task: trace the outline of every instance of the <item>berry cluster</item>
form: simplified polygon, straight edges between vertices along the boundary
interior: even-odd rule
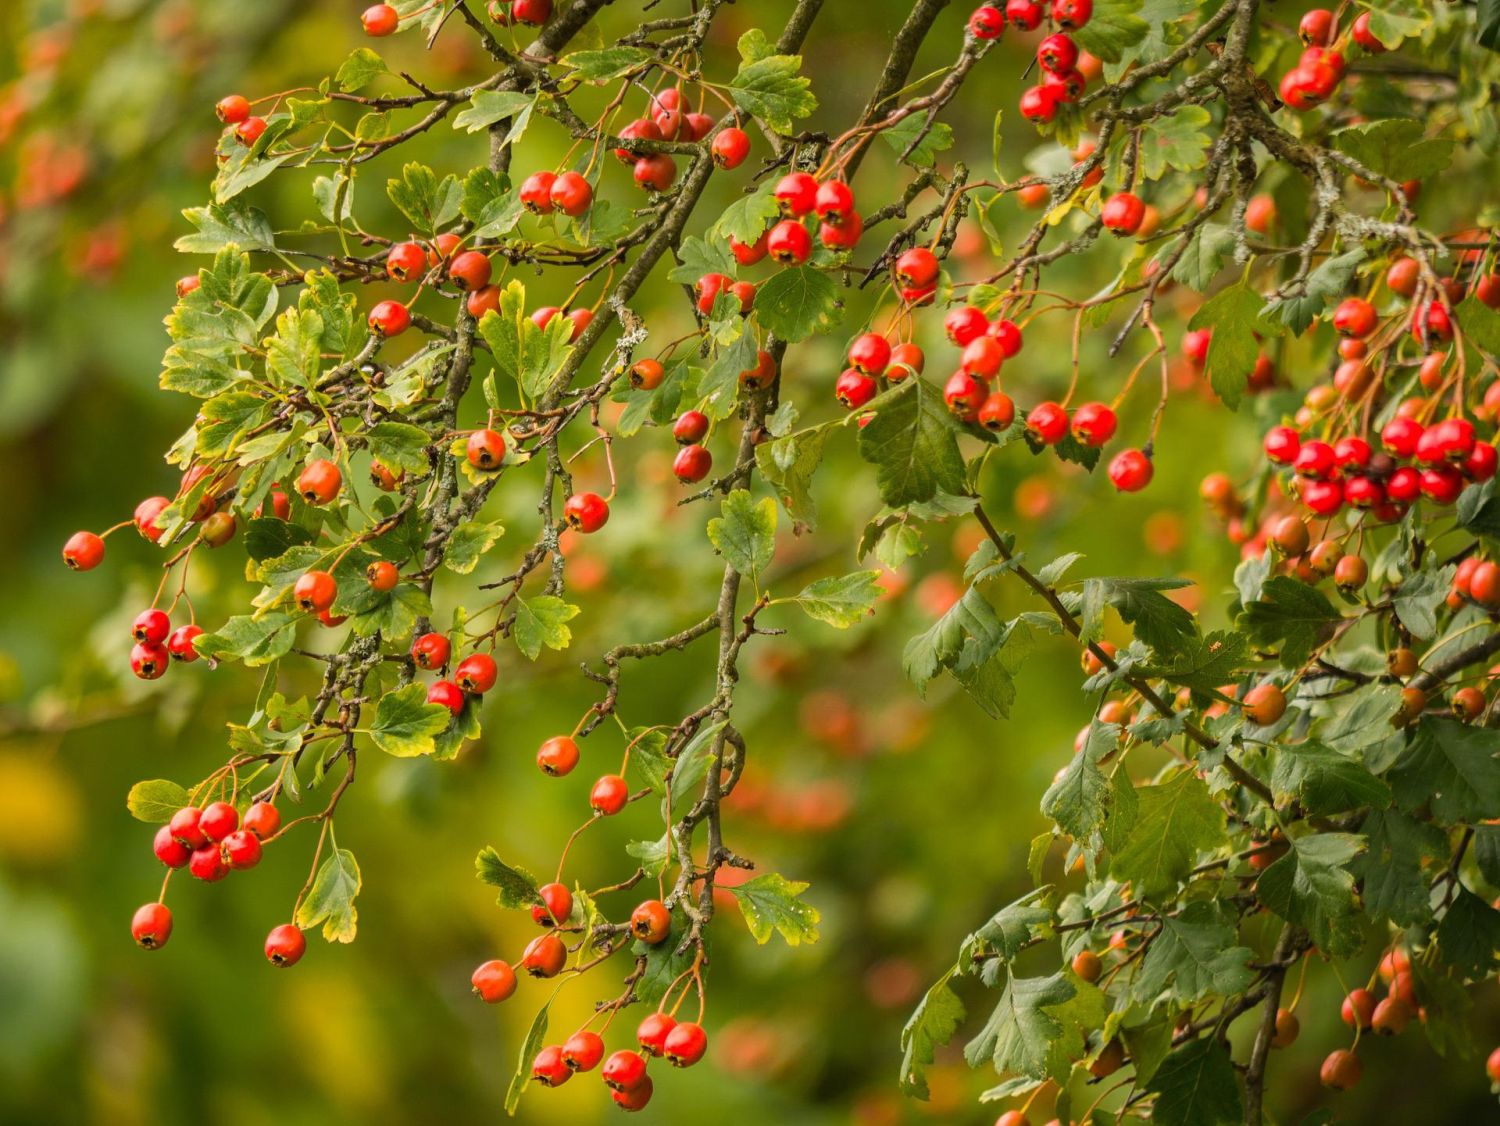
[[[1340,86],[1346,74],[1348,46],[1351,42],[1371,54],[1382,54],[1388,49],[1370,30],[1370,12],[1362,12],[1354,18],[1347,36],[1339,36],[1335,12],[1325,9],[1313,9],[1304,15],[1297,30],[1305,48],[1296,66],[1284,74],[1279,85],[1279,94],[1284,104],[1295,110],[1302,111],[1313,109],[1330,98]]]
[[[1022,115],[1037,124],[1055,120],[1060,107],[1077,102],[1091,78],[1099,75],[1099,60],[1082,51],[1068,32],[1083,28],[1093,16],[1093,0],[1053,0],[1049,8],[1039,0],[1008,0],[1003,10],[993,5],[980,6],[969,16],[968,31],[975,39],[982,41],[999,40],[1007,25],[1021,32],[1034,32],[1048,19],[1057,30],[1041,40],[1036,51],[1036,60],[1042,72],[1041,82],[1022,93],[1019,106]]]

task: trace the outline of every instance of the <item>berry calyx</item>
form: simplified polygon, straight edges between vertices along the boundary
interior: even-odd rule
[[[170,662],[170,654],[163,644],[149,642],[137,642],[130,651],[130,666],[134,675],[142,680],[155,680],[164,674]]]
[[[469,463],[476,468],[487,471],[497,468],[502,464],[506,451],[506,443],[504,437],[497,431],[488,428],[475,431],[468,439],[465,447],[466,457]]]
[[[648,900],[637,906],[630,917],[630,931],[635,938],[650,945],[655,945],[665,940],[670,932],[671,924],[670,912],[660,900]]]
[[[338,496],[342,483],[342,474],[336,463],[327,459],[317,459],[307,465],[297,479],[296,488],[299,495],[310,505],[322,505],[330,502]]]

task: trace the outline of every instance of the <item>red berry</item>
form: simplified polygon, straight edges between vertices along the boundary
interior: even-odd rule
[[[389,592],[399,583],[399,570],[394,563],[384,560],[380,560],[369,564],[366,570],[366,578],[368,586],[373,590],[379,593]]]
[[[1031,31],[1040,26],[1045,14],[1043,6],[1038,0],[1007,0],[1005,11],[1007,22],[1012,26],[1024,31]]]
[[[1314,9],[1303,15],[1298,28],[1300,38],[1305,45],[1325,47],[1331,42],[1333,27],[1333,13],[1326,9]]]
[[[668,154],[649,154],[636,160],[633,166],[633,177],[638,184],[653,191],[662,192],[667,190],[676,179],[677,170],[675,163]]]
[[[847,183],[837,179],[825,181],[818,186],[814,202],[814,209],[821,220],[836,226],[842,224],[854,211],[854,196]]]
[[[899,383],[912,374],[920,374],[925,368],[925,357],[921,348],[913,343],[903,343],[892,347],[890,361],[884,375],[889,383]]]
[[[646,1060],[637,1052],[629,1050],[617,1050],[606,1060],[601,1071],[601,1077],[606,1084],[617,1092],[628,1092],[638,1088],[648,1081]]]
[[[707,1037],[701,1026],[695,1023],[687,1022],[675,1026],[668,1034],[663,1044],[663,1050],[666,1057],[673,1066],[682,1067],[691,1066],[703,1058],[707,1048]]]
[[[293,586],[293,596],[297,606],[305,612],[317,613],[330,609],[337,594],[337,585],[331,574],[323,571],[310,571],[303,574]]]
[[[572,913],[573,905],[573,897],[568,888],[560,883],[554,882],[541,886],[538,890],[542,903],[532,905],[530,911],[533,921],[540,926],[549,927],[566,923]]]
[[[827,248],[835,250],[845,250],[855,248],[863,232],[863,223],[858,213],[850,213],[847,218],[840,223],[820,222],[818,240]]]
[[[875,397],[879,390],[878,382],[874,377],[851,368],[844,371],[836,381],[834,390],[836,399],[847,409],[855,410],[865,405]]]
[[[1003,349],[998,340],[986,333],[975,337],[964,347],[960,362],[963,371],[979,379],[987,380],[993,378],[1000,370],[1004,357]]]
[[[200,828],[201,810],[193,805],[178,810],[169,821],[167,826],[173,838],[181,843],[191,851],[204,846],[207,842],[207,838]]]
[[[1021,351],[1023,344],[1022,330],[1012,321],[1007,319],[995,322],[990,325],[988,332],[1000,344],[1003,356],[1007,359],[1012,358]]]
[[[567,953],[565,945],[555,933],[549,932],[532,940],[524,950],[521,964],[527,973],[534,977],[543,978],[551,978],[561,971],[566,961]]]
[[[562,1046],[562,1056],[567,1067],[574,1071],[590,1071],[597,1066],[602,1058],[605,1046],[602,1037],[591,1031],[585,1030],[574,1034]]]
[[[669,911],[660,900],[648,900],[637,906],[632,913],[630,920],[630,931],[635,938],[649,945],[658,945],[668,937],[671,927],[671,917]]]
[[[397,301],[382,301],[372,308],[368,317],[368,325],[371,331],[382,337],[389,338],[397,336],[404,332],[410,325],[410,313],[406,306]]]
[[[637,1027],[636,1038],[642,1050],[650,1056],[662,1056],[666,1038],[676,1026],[675,1018],[664,1012],[659,1011],[647,1015]]]
[[[306,938],[301,929],[294,924],[289,923],[276,926],[269,933],[265,942],[264,948],[267,959],[277,968],[288,968],[299,962],[306,950]]]
[[[1005,22],[1004,14],[1000,9],[989,5],[983,5],[972,12],[967,22],[968,31],[978,40],[995,40],[1000,38],[1003,33]]]
[[[1138,449],[1127,449],[1118,454],[1111,462],[1108,469],[1109,478],[1118,490],[1124,492],[1136,492],[1146,487],[1151,481],[1154,471],[1153,464],[1144,452]]]
[[[1139,229],[1144,218],[1145,210],[1144,203],[1136,196],[1129,192],[1120,192],[1108,198],[1101,211],[1101,221],[1107,229],[1120,236],[1133,235]]]
[[[731,253],[739,264],[747,266],[756,264],[766,256],[768,232],[763,232],[754,243],[746,245],[731,237],[729,243]]]
[[[133,646],[130,653],[130,663],[133,674],[144,681],[156,679],[164,674],[170,661],[170,656],[166,647],[158,643],[140,642]]]
[[[252,868],[258,864],[262,855],[262,846],[259,838],[253,833],[243,828],[228,834],[223,843],[226,860],[231,868],[241,870]]]
[[[453,682],[446,680],[438,680],[429,687],[426,699],[427,703],[441,705],[447,708],[455,717],[461,712],[464,705],[464,698],[462,690]]]
[[[590,804],[596,813],[607,816],[619,813],[627,803],[629,793],[627,781],[617,775],[604,775],[597,780],[591,791]]]
[[[541,27],[550,18],[552,10],[552,0],[512,0],[510,11],[511,18],[515,23]]]
[[[1370,30],[1370,12],[1363,12],[1355,18],[1351,31],[1351,36],[1356,43],[1366,50],[1372,53],[1383,53],[1388,49]]]
[[[1398,416],[1390,421],[1381,431],[1381,442],[1395,457],[1408,458],[1413,456],[1424,432],[1424,427],[1414,419]]]
[[[1322,1063],[1320,1070],[1320,1079],[1323,1085],[1335,1090],[1348,1090],[1357,1084],[1362,1074],[1362,1068],[1357,1056],[1350,1050],[1338,1049],[1329,1054]]]
[[[627,1090],[614,1090],[610,1096],[615,1105],[628,1112],[635,1112],[644,1108],[649,1102],[652,1096],[654,1088],[653,1081],[647,1076],[636,1086]]]
[[[958,306],[951,310],[944,319],[944,330],[950,341],[961,348],[986,333],[989,327],[989,320],[981,310],[972,306]]]
[[[157,644],[164,642],[171,631],[170,619],[166,613],[156,607],[141,612],[133,622],[131,634],[136,641]]]
[[[1308,508],[1316,514],[1328,516],[1337,512],[1343,505],[1343,487],[1340,482],[1316,479],[1302,479],[1300,486],[1301,498]]]
[[[580,754],[577,744],[570,736],[557,736],[543,742],[537,753],[537,765],[544,773],[556,777],[564,776],[572,771],[578,762]]]
[[[250,116],[235,127],[234,134],[237,140],[247,147],[251,147],[265,132],[268,126],[267,120],[259,116]]]
[[[474,653],[459,663],[454,673],[454,679],[461,690],[468,693],[482,695],[495,685],[497,674],[497,664],[489,654]]]
[[[980,381],[965,371],[959,371],[950,377],[944,388],[944,400],[951,414],[962,421],[972,422],[977,419],[979,407],[987,396],[986,388]]]
[[[1114,411],[1104,403],[1090,402],[1078,407],[1074,415],[1071,428],[1073,436],[1084,445],[1097,448],[1106,444],[1115,433],[1117,426],[1117,418]]]
[[[774,195],[784,214],[796,217],[804,216],[814,209],[819,185],[810,174],[803,172],[793,172],[784,176],[778,183],[774,191]]]
[[[1332,320],[1335,330],[1342,335],[1362,338],[1369,335],[1374,329],[1378,320],[1375,309],[1369,302],[1357,297],[1351,297],[1344,300],[1335,310]]]
[[[811,238],[804,224],[792,219],[787,219],[776,224],[771,230],[767,238],[767,250],[772,259],[783,264],[800,264],[806,261],[811,252]]]
[[[193,851],[188,867],[192,876],[206,882],[215,882],[224,878],[230,872],[217,843],[209,843]]]
[[[1302,444],[1293,463],[1294,471],[1300,476],[1322,479],[1328,479],[1333,475],[1337,467],[1337,460],[1333,448],[1327,443],[1316,439]]]
[[[275,836],[280,827],[280,814],[274,805],[264,800],[251,805],[244,818],[242,824],[244,829],[254,834],[263,841]]]
[[[158,830],[153,841],[153,851],[157,858],[169,868],[176,869],[184,867],[191,857],[192,849],[173,836],[169,825],[162,825]]]
[[[145,949],[158,949],[166,944],[171,935],[173,922],[170,910],[163,904],[157,902],[144,905],[137,910],[132,918],[131,931],[134,940]]]
[[[1051,14],[1053,22],[1063,29],[1076,29],[1082,27],[1088,23],[1093,13],[1093,0],[1053,0]]]
[[[1068,431],[1068,419],[1066,411],[1056,403],[1048,401],[1037,405],[1026,415],[1026,429],[1037,441],[1044,445],[1053,445],[1060,441]]]
[[[247,119],[250,113],[250,107],[248,101],[242,95],[233,94],[225,97],[216,103],[215,111],[220,121],[227,125],[236,125]]]
[[[487,428],[478,430],[471,434],[466,443],[466,457],[470,464],[481,470],[490,470],[498,467],[502,464],[506,451],[505,438],[498,432]]]
[[[214,843],[221,842],[237,829],[239,820],[236,808],[228,802],[216,801],[204,808],[199,818],[199,828],[208,841]]]
[[[701,442],[708,432],[710,421],[704,413],[689,410],[678,417],[673,426],[673,436],[678,443],[686,445]]]
[[[556,1087],[561,1085],[571,1078],[573,1073],[564,1060],[561,1045],[549,1045],[542,1048],[533,1061],[531,1073],[531,1077],[545,1086]]]
[[[391,35],[397,30],[400,18],[396,9],[388,4],[380,3],[367,8],[362,15],[361,21],[366,33],[373,37],[383,37]]]
[[[474,992],[486,1003],[493,1004],[506,1000],[515,992],[517,980],[514,970],[506,962],[496,959],[481,964],[471,975],[471,984]]]
[[[544,170],[533,173],[523,181],[518,191],[518,196],[526,210],[538,215],[550,213],[553,209],[552,189],[557,177],[553,172]]]
[[[687,445],[680,449],[673,462],[673,472],[678,479],[686,483],[695,483],[704,479],[711,468],[711,455],[706,448],[700,445]]]
[[[1046,71],[1057,74],[1073,71],[1078,61],[1079,49],[1071,37],[1061,32],[1045,37],[1038,46],[1036,55],[1039,64]]]
[[[553,208],[575,218],[582,215],[589,210],[593,199],[593,188],[585,177],[575,171],[565,171],[556,177],[550,190],[550,201]]]
[[[715,164],[722,169],[732,169],[738,167],[746,158],[749,152],[750,144],[748,135],[741,129],[734,127],[727,127],[717,134],[711,144],[711,154]]]
[[[492,274],[492,265],[488,256],[481,251],[469,250],[456,255],[449,264],[449,277],[460,290],[468,292],[482,289],[489,284]]]
[[[444,634],[429,632],[415,639],[411,649],[411,657],[418,667],[428,670],[436,670],[447,664],[450,652],[450,642]]]
[[[1015,407],[1010,397],[1003,392],[996,391],[989,394],[981,404],[977,416],[977,421],[984,429],[997,433],[1005,430],[1013,423],[1015,415]]]
[[[1497,451],[1495,445],[1481,441],[1475,443],[1463,467],[1465,474],[1474,481],[1488,481],[1496,475],[1497,467]]]
[[[607,523],[610,513],[608,502],[596,493],[589,492],[571,495],[565,502],[563,512],[566,523],[584,534],[590,534],[599,530]]]
[[[1026,119],[1035,123],[1049,123],[1055,118],[1060,100],[1058,86],[1040,85],[1026,89],[1022,94],[1019,105],[1020,112]]]
[[[408,281],[423,275],[427,268],[427,253],[419,243],[407,241],[395,244],[387,254],[386,269],[388,276],[399,281]]]
[[[894,268],[895,275],[899,283],[908,287],[922,288],[934,284],[940,271],[940,263],[934,254],[926,247],[915,247],[904,252],[897,258]]]
[[[1364,468],[1369,465],[1373,454],[1371,446],[1365,439],[1355,436],[1350,436],[1341,439],[1333,445],[1333,449],[1336,462],[1341,468]]]

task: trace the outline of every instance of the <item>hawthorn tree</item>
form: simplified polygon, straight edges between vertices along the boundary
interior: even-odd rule
[[[1056,827],[1032,842],[1033,890],[973,932],[905,1027],[900,1087],[925,1096],[924,1070],[965,1022],[961,978],[999,993],[963,1055],[1000,1073],[1001,1124],[1020,1126],[1046,1105],[1060,1122],[1260,1123],[1271,1051],[1294,1044],[1302,978],[1315,960],[1344,980],[1349,1037],[1321,1065],[1330,1089],[1359,1081],[1359,1038],[1419,1023],[1439,1052],[1463,1052],[1471,986],[1492,976],[1500,942],[1500,768],[1491,663],[1500,648],[1500,501],[1495,495],[1500,285],[1489,213],[1475,206],[1439,225],[1418,215],[1424,181],[1494,178],[1497,6],[1375,0],[1292,13],[1259,0],[1016,0],[959,18],[943,0],[913,3],[856,118],[828,127],[800,53],[811,28],[839,6],[798,0],[784,25],[744,31],[732,57],[709,48],[724,0],[644,9],[634,30],[580,46],[609,0],[406,0],[362,13],[371,38],[470,36],[495,64],[485,80],[445,90],[361,47],[316,87],[219,101],[218,174],[176,248],[208,262],[179,281],[160,384],[201,402],[167,460],[183,472],[176,496],[147,498],[124,523],[168,553],[156,599],[133,622],[132,671],[153,680],[180,662],[265,670],[221,767],[197,782],[142,781],[129,796],[169,873],[131,928],[145,948],[168,943],[176,870],[208,882],[257,864],[265,847],[306,850],[308,880],[264,946],[273,965],[295,965],[313,928],[337,943],[354,939],[362,871],[335,825],[363,754],[450,759],[481,734],[481,703],[515,665],[570,646],[569,556],[584,537],[609,537],[616,442],[675,444],[681,503],[708,509],[702,548],[723,561],[697,619],[658,639],[625,638],[582,659],[598,699],[535,754],[539,770],[563,778],[589,753],[609,762],[546,882],[485,847],[476,872],[540,928],[523,952],[476,968],[475,993],[498,1004],[531,978],[611,980],[587,1026],[549,1037],[550,994],[542,992],[506,1101],[597,1068],[617,1105],[637,1111],[652,1098],[651,1057],[688,1067],[703,1057],[711,924],[727,890],[758,941],[814,942],[820,920],[799,882],[750,870],[722,816],[753,751],[734,718],[742,656],[790,629],[858,626],[890,582],[874,567],[801,584],[777,569],[778,524],[816,536],[820,464],[840,444],[858,450],[881,501],[854,551],[896,570],[942,525],[978,537],[949,610],[905,647],[903,666],[919,693],[946,673],[997,722],[1009,716],[1018,668],[1051,635],[1080,646],[1091,719],[1040,805]],[[1124,493],[1149,488],[1155,458],[1194,444],[1168,424],[1170,401],[1202,384],[1264,437],[1264,460],[1210,473],[1202,493],[1244,553],[1225,627],[1206,630],[1167,577],[1078,577],[1078,555],[1034,563],[985,508],[1007,466],[1029,455],[1097,467]],[[1035,37],[1035,64],[1013,82],[1018,110],[1047,138],[1020,163],[995,140],[989,175],[953,158],[962,141],[945,121],[1004,34]],[[704,660],[712,688],[682,716],[632,709],[626,671],[678,652]],[[259,592],[241,612],[205,630],[192,609],[194,555],[235,543]],[[568,878],[568,846],[593,823],[621,815],[643,826],[614,884],[590,888]],[[694,328],[666,340],[634,309],[647,287],[682,287]],[[471,167],[433,169],[410,155],[438,128],[470,133],[487,156]],[[1023,374],[1047,330],[1071,341],[1066,392],[1050,399]],[[948,268],[966,222],[982,230],[993,256],[981,280]],[[306,212],[273,220],[255,197],[292,176],[308,188]],[[492,514],[498,492],[536,497],[522,548]],[[1099,266],[1089,293],[1054,290],[1048,267],[1081,254]],[[371,229],[360,212],[381,180],[406,229]],[[842,374],[798,362],[821,335],[847,342]],[[69,566],[98,567],[111,529],[68,540]],[[1107,334],[1118,369],[1084,371],[1084,334]],[[729,208],[701,215],[705,188],[721,176],[743,189]],[[1036,607],[1005,621],[992,592],[1019,582]],[[536,274],[567,279],[561,307],[527,299]],[[542,131],[572,146],[546,168],[529,155]],[[918,50],[937,36],[950,62],[917,75]],[[856,174],[875,152],[892,174],[867,183]],[[1041,216],[1012,238],[1016,205]]]

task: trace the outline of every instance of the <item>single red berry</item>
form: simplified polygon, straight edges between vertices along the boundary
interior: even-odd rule
[[[710,422],[706,415],[693,409],[679,416],[673,427],[673,436],[679,444],[687,445],[701,442],[707,434]]]
[[[1004,13],[998,8],[990,5],[983,5],[972,12],[967,23],[968,32],[979,40],[997,40],[1002,36],[1005,25]]]
[[[585,1072],[593,1070],[603,1057],[605,1046],[603,1039],[595,1032],[584,1030],[574,1034],[562,1046],[562,1054],[564,1062],[570,1070]]]
[[[959,420],[969,422],[977,420],[979,407],[988,395],[984,384],[967,372],[960,370],[950,377],[944,388],[944,401],[950,413]]]
[[[904,252],[897,258],[894,269],[898,282],[904,286],[921,288],[934,284],[940,271],[940,263],[932,251],[924,247],[915,247]]]
[[[487,1003],[492,1004],[500,1003],[514,994],[517,984],[516,974],[510,965],[501,960],[495,959],[486,962],[477,967],[471,976],[471,983],[474,993]]]
[[[1045,37],[1038,46],[1036,56],[1039,64],[1045,71],[1058,74],[1066,73],[1075,70],[1079,55],[1079,50],[1074,40],[1065,33],[1057,33]]]
[[[872,376],[851,368],[842,372],[835,384],[834,391],[836,400],[847,409],[856,410],[868,403],[878,394],[879,388],[877,380]]]
[[[1131,192],[1119,192],[1109,198],[1105,203],[1101,211],[1101,221],[1105,228],[1120,236],[1134,235],[1140,227],[1144,217],[1145,207],[1143,202]]]
[[[217,843],[209,843],[193,851],[188,867],[190,874],[197,879],[207,882],[216,882],[228,875],[229,869],[223,857],[220,847]]]
[[[156,607],[141,612],[132,623],[131,635],[136,641],[159,644],[165,641],[171,630],[170,620],[166,613]]]
[[[571,326],[569,337],[569,343],[576,341],[592,322],[594,315],[592,310],[585,308],[573,309],[565,315]]]
[[[800,264],[806,261],[811,252],[811,237],[803,223],[788,218],[776,224],[771,230],[767,238],[767,250],[772,259],[784,265]]]
[[[173,838],[179,841],[191,851],[202,847],[207,843],[207,839],[200,827],[201,809],[194,806],[188,806],[180,809],[174,813],[167,826]]]
[[[1344,300],[1335,310],[1332,320],[1335,330],[1342,335],[1359,338],[1367,337],[1376,327],[1378,320],[1376,311],[1371,303],[1359,297],[1351,297]]]
[[[462,711],[464,704],[464,696],[462,690],[453,682],[446,680],[438,680],[429,687],[426,699],[428,704],[436,704],[446,707],[455,717]]]
[[[298,493],[309,505],[319,505],[328,503],[338,496],[342,485],[342,474],[337,464],[327,459],[317,459],[305,467],[297,479],[296,488]]]
[[[986,333],[975,337],[964,347],[960,363],[963,371],[981,380],[992,379],[1000,370],[1004,358],[1003,347],[994,337]]]
[[[1005,11],[1008,24],[1023,31],[1031,31],[1040,26],[1045,14],[1043,4],[1038,0],[1007,0]]]
[[[1026,415],[1026,429],[1037,441],[1044,445],[1053,445],[1060,441],[1067,434],[1069,422],[1066,411],[1057,403],[1049,401],[1037,405]]]
[[[560,1086],[572,1077],[573,1073],[564,1060],[561,1045],[549,1045],[542,1048],[533,1061],[531,1073],[532,1079],[548,1087]]]
[[[676,1019],[664,1012],[659,1011],[647,1015],[637,1027],[636,1038],[642,1050],[649,1056],[662,1056],[666,1038],[676,1025]]]
[[[652,191],[663,192],[670,188],[676,178],[677,172],[676,164],[668,154],[648,154],[637,159],[633,166],[633,178],[641,186]]]
[[[627,1090],[612,1090],[611,1099],[616,1106],[627,1112],[636,1112],[642,1110],[650,1101],[654,1088],[653,1081],[647,1076],[637,1086]]]
[[[1051,11],[1052,20],[1058,26],[1064,29],[1077,29],[1087,25],[1093,13],[1093,0],[1053,0]]]
[[[913,343],[901,343],[891,349],[890,362],[885,372],[886,381],[894,384],[899,383],[912,374],[919,374],[925,369],[925,357],[921,348]]]
[[[293,598],[299,608],[305,612],[316,613],[330,609],[337,594],[337,585],[332,575],[327,572],[314,570],[304,573],[293,586]]]
[[[1348,1090],[1357,1084],[1362,1074],[1362,1067],[1357,1056],[1351,1050],[1339,1049],[1330,1053],[1323,1062],[1320,1069],[1320,1079],[1323,1085],[1335,1090]]]
[[[857,370],[867,375],[878,375],[885,371],[891,360],[892,349],[885,337],[877,333],[867,332],[855,338],[849,346],[848,353],[850,365]]]
[[[1401,458],[1412,458],[1424,431],[1423,425],[1413,419],[1397,415],[1381,429],[1381,440],[1386,449],[1395,456]]]
[[[699,112],[689,112],[684,117],[684,129],[687,135],[687,139],[693,142],[702,141],[713,129],[717,121],[710,115]]]
[[[1212,336],[1212,329],[1202,329],[1188,332],[1184,336],[1181,343],[1182,353],[1187,360],[1195,366],[1200,367],[1206,362]]]
[[[1136,492],[1146,487],[1151,481],[1154,471],[1153,465],[1149,457],[1141,450],[1132,448],[1122,451],[1111,461],[1108,471],[1109,478],[1118,490],[1124,492]]]
[[[626,125],[619,133],[620,138],[628,140],[645,140],[660,141],[664,139],[662,132],[656,122],[649,118],[640,118]],[[634,165],[640,158],[628,149],[618,148],[613,151],[619,160],[628,165]]]
[[[1367,10],[1355,18],[1351,31],[1351,37],[1360,46],[1371,53],[1384,53],[1388,48],[1370,30],[1371,15]]]
[[[237,828],[239,820],[236,808],[228,802],[216,801],[204,808],[199,819],[199,827],[208,842],[221,842]]]
[[[589,534],[596,532],[607,523],[610,514],[609,503],[596,493],[586,492],[568,497],[564,504],[563,515],[567,524],[582,533]]]
[[[246,98],[237,94],[231,94],[221,99],[216,103],[215,111],[220,121],[227,125],[236,125],[247,119],[250,114],[250,105]]]
[[[131,931],[134,940],[145,949],[158,949],[166,944],[172,932],[173,919],[170,910],[162,903],[157,902],[144,905],[137,910],[132,918]]]
[[[1271,429],[1264,439],[1263,448],[1269,460],[1282,465],[1289,465],[1295,461],[1300,450],[1300,436],[1296,430],[1287,426],[1279,426]]]
[[[1472,480],[1483,482],[1495,477],[1497,469],[1497,448],[1489,442],[1477,441],[1463,465],[1463,472]]]
[[[481,290],[489,284],[492,274],[492,264],[488,256],[479,250],[469,250],[456,255],[449,264],[449,278],[462,291],[468,292]]]
[[[379,560],[369,564],[366,570],[367,583],[371,589],[379,593],[389,592],[398,584],[400,576],[399,571],[395,564],[385,560]]]
[[[567,954],[565,945],[555,933],[549,932],[532,940],[524,950],[521,964],[527,973],[534,977],[543,978],[551,978],[561,971],[566,962]]]
[[[753,244],[745,244],[732,237],[728,240],[731,253],[739,264],[747,266],[756,264],[766,256],[768,251],[767,244],[769,232],[762,232]]]
[[[770,386],[775,378],[777,371],[775,360],[767,350],[761,349],[757,351],[757,357],[754,366],[741,371],[738,377],[739,385],[750,391],[758,391]]]
[[[499,432],[489,429],[481,429],[472,433],[466,442],[466,457],[470,464],[481,470],[489,470],[497,468],[502,464],[506,451],[505,439]]]
[[[945,333],[951,342],[961,348],[985,334],[989,327],[989,322],[983,311],[972,306],[957,306],[945,316],[944,323]]]
[[[647,358],[639,361],[632,365],[630,372],[630,382],[633,389],[649,391],[656,389],[664,379],[665,370],[662,364],[654,359]]]
[[[185,298],[191,293],[199,289],[201,285],[201,278],[196,274],[190,274],[178,279],[175,285],[175,290],[179,299]]]
[[[605,1061],[601,1071],[602,1080],[616,1092],[627,1092],[638,1088],[649,1081],[647,1077],[647,1061],[637,1052],[623,1049],[615,1052]]]
[[[577,744],[570,736],[557,736],[543,742],[537,753],[537,765],[544,773],[556,777],[564,776],[572,771],[578,762],[580,754]]]
[[[193,850],[173,836],[169,825],[162,825],[158,830],[153,841],[153,852],[162,863],[171,869],[180,869],[188,864]]]
[[[569,889],[561,883],[553,882],[542,886],[537,890],[543,902],[532,905],[530,911],[533,921],[540,926],[549,927],[566,923],[572,913],[573,905],[573,897]]]
[[[264,841],[276,835],[280,827],[280,813],[272,803],[265,801],[260,801],[251,805],[242,822],[243,828]]]
[[[268,934],[264,948],[267,959],[277,968],[288,968],[300,961],[306,951],[306,939],[302,930],[294,924],[289,923],[276,926]]]
[[[1331,478],[1335,473],[1338,463],[1333,447],[1327,443],[1319,440],[1312,440],[1301,444],[1293,463],[1293,469],[1300,476],[1323,480]]]
[[[511,18],[515,23],[541,27],[550,18],[552,11],[552,0],[512,0],[510,11]]]
[[[141,642],[133,646],[130,653],[130,664],[133,674],[142,680],[155,680],[164,674],[170,661],[169,651],[161,643]]]
[[[1331,42],[1334,22],[1333,13],[1327,9],[1314,9],[1303,15],[1298,28],[1299,36],[1304,44],[1311,46],[1326,47]]]
[[[229,834],[223,843],[225,857],[230,867],[237,870],[251,869],[259,863],[262,855],[262,846],[259,838],[253,833],[242,828]]]
[[[854,214],[855,202],[853,194],[847,183],[841,180],[834,179],[825,181],[818,186],[814,201],[814,210],[823,222],[836,226],[843,224],[848,218]]]
[[[715,164],[719,167],[726,170],[738,167],[748,156],[750,145],[749,136],[742,130],[735,127],[727,127],[719,132],[711,143],[711,154]]]
[[[671,927],[671,917],[669,911],[660,900],[649,900],[643,902],[633,910],[630,920],[631,934],[637,939],[649,945],[658,945],[668,937]]]
[[[600,815],[609,816],[619,813],[627,803],[629,792],[628,785],[624,779],[618,775],[604,775],[598,779],[591,790],[590,805]]]
[[[1015,407],[1011,398],[1002,391],[994,391],[988,395],[980,405],[976,420],[984,429],[997,433],[1008,429],[1015,419]]]
[[[439,669],[447,664],[450,652],[450,643],[447,637],[441,633],[429,632],[418,637],[414,640],[411,650],[411,658],[417,666],[429,671]]]
[[[423,275],[427,268],[427,254],[423,247],[415,242],[408,241],[394,244],[386,256],[386,270],[389,277],[399,281],[408,281]]]
[[[454,679],[460,689],[467,693],[482,695],[493,687],[497,678],[497,664],[489,654],[473,653],[460,662],[454,672]]]
[[[803,216],[814,210],[818,189],[817,181],[807,172],[792,172],[784,176],[777,184],[773,194],[784,214],[796,217]]]
[[[1060,88],[1047,85],[1040,85],[1029,88],[1023,92],[1019,104],[1020,113],[1028,120],[1037,123],[1048,123],[1055,119],[1060,100],[1059,96]]]
[[[680,449],[673,462],[673,473],[683,483],[695,483],[704,479],[710,470],[712,462],[711,454],[706,447],[699,445],[685,445]]]
[[[675,1026],[667,1035],[663,1043],[663,1053],[672,1066],[681,1067],[691,1066],[703,1058],[707,1048],[707,1036],[699,1024],[687,1022]]]
[[[572,217],[581,216],[589,210],[593,199],[593,188],[586,178],[577,172],[569,170],[559,174],[554,180],[550,189],[550,203],[554,209]]]
[[[428,261],[429,267],[435,267],[450,260],[457,251],[462,243],[462,238],[454,232],[444,232],[435,236],[428,254]]]
[[[397,301],[382,301],[373,307],[369,313],[368,324],[370,330],[381,337],[390,338],[400,335],[410,326],[410,313],[406,306]]]
[[[247,147],[251,147],[265,132],[268,126],[267,120],[259,116],[250,116],[240,123],[234,128],[234,135],[239,142]]]
[[[1083,445],[1098,448],[1106,444],[1117,430],[1117,418],[1115,412],[1105,404],[1096,402],[1088,402],[1077,408],[1072,421],[1071,430],[1074,437]]]

